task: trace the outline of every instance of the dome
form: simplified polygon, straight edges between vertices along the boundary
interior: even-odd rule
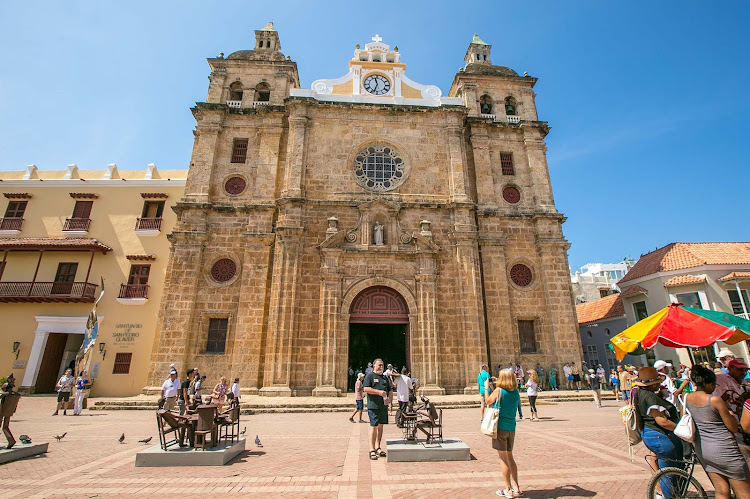
[[[254,59],[254,50],[242,50],[231,53],[226,59],[230,59],[249,60]]]
[[[473,63],[466,66],[464,72],[471,74],[479,74],[497,76],[519,77],[519,76],[513,69],[503,66],[493,66],[482,64]]]

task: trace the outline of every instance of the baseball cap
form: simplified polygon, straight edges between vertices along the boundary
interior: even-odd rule
[[[716,357],[718,361],[720,359],[728,356],[735,357],[735,354],[730,350],[725,348],[720,350],[718,356]]]
[[[747,364],[741,359],[732,359],[727,365],[727,367],[734,367],[740,369],[749,369]]]
[[[672,367],[672,364],[662,360],[657,360],[654,364],[654,368],[658,370],[663,368],[666,367]]]

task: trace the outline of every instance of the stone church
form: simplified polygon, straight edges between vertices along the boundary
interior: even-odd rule
[[[240,377],[243,392],[280,396],[337,395],[347,391],[347,367],[359,368],[378,356],[398,367],[406,364],[426,394],[476,393],[476,376],[482,363],[557,366],[582,359],[571,288],[565,241],[560,228],[565,219],[555,208],[545,154],[546,122],[538,120],[533,89],[537,79],[491,63],[490,46],[475,35],[466,52],[464,67],[455,74],[447,97],[437,86],[418,83],[408,78],[401,53],[376,36],[362,48],[358,43],[344,76],[314,81],[309,89],[300,88],[297,64],[282,54],[279,36],[271,23],[255,32],[255,48],[208,59],[211,71],[207,98],[192,109],[197,125],[185,195],[175,208],[179,220],[170,238],[172,244],[149,377],[151,385],[160,386],[172,362],[181,368],[197,366],[211,379]]]

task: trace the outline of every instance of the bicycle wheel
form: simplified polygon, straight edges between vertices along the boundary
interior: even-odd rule
[[[672,499],[693,498],[707,499],[706,493],[698,481],[693,477],[689,477],[688,473],[682,469],[674,467],[667,467],[659,470],[653,474],[648,484],[647,491],[647,495],[648,499],[657,499],[657,497],[663,497],[666,495],[660,492],[659,485],[662,479],[666,480],[671,488],[671,492],[668,496]]]

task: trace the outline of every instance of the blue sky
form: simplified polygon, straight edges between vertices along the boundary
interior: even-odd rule
[[[366,44],[376,32],[389,44],[398,45],[410,77],[421,83],[439,85],[446,93],[474,32],[493,45],[492,61],[539,78],[536,90],[539,116],[553,128],[547,138],[549,167],[558,209],[568,217],[563,232],[572,245],[569,262],[574,269],[586,263],[634,257],[673,241],[748,240],[747,218],[750,207],[746,120],[750,107],[747,83],[750,79],[750,2],[731,2],[665,1],[599,2],[595,1],[393,2],[329,2],[113,2],[1,2],[0,11],[0,170],[17,170],[32,162],[42,169],[60,169],[73,162],[83,169],[101,169],[113,161],[122,169],[142,169],[152,161],[163,169],[187,168],[192,145],[192,103],[205,99],[209,69],[204,58],[253,47],[253,31],[272,19],[281,37],[282,51],[297,62],[303,88],[316,79],[344,75],[356,43]]]

